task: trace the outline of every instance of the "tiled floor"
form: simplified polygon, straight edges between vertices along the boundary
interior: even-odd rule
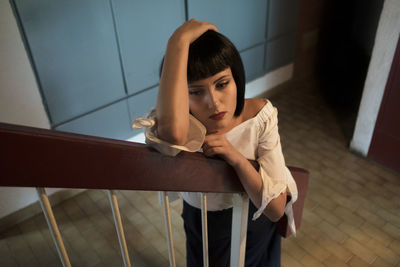
[[[286,267],[339,266],[400,266],[400,176],[349,152],[346,139],[332,110],[327,106],[319,95],[314,82],[306,82],[276,95],[270,99],[279,108],[280,130],[282,143],[288,165],[303,167],[311,172],[308,195],[301,228],[296,238],[291,237],[283,241],[282,265]],[[123,266],[106,191],[86,191],[53,208],[73,266]],[[158,203],[157,192],[144,192],[118,191],[118,198],[133,266],[168,266],[168,257],[162,217],[162,210]],[[38,215],[0,234],[0,266],[60,266],[44,217]],[[172,203],[172,213],[177,266],[184,266],[185,258],[184,236],[180,215],[181,203],[177,201]]]

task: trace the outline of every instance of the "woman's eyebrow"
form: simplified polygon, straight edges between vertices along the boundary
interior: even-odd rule
[[[213,84],[215,84],[224,79],[230,76],[226,75],[223,75],[225,76],[222,76],[213,82]]]
[[[200,88],[203,86],[201,85],[195,85],[189,84],[188,87],[191,88]]]

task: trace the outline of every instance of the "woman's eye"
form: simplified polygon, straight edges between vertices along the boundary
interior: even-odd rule
[[[201,90],[191,90],[190,92],[189,90],[189,95],[195,95],[193,96],[200,95],[201,94]]]
[[[217,88],[221,89],[225,87],[229,84],[229,81],[225,81],[225,82],[218,83],[216,86]]]

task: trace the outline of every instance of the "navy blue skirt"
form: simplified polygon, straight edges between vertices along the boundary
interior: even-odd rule
[[[257,209],[249,200],[249,213],[246,246],[245,267],[280,267],[281,249],[281,237],[277,230],[277,223],[271,222],[266,216],[262,215],[255,221],[252,220],[252,216]],[[232,223],[232,208],[220,211],[208,211],[207,215],[208,223],[209,261],[211,267],[220,267],[229,266],[230,260],[231,227]],[[187,241],[186,240],[187,258],[187,267],[203,267],[202,241],[201,210],[192,206],[184,201],[183,210],[182,214]]]

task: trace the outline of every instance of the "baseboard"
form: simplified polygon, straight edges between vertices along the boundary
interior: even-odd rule
[[[250,82],[246,84],[246,89],[245,98],[252,98],[257,97],[266,93],[270,90],[290,80],[293,76],[294,63],[289,64],[274,70],[257,79]]]
[[[31,204],[0,219],[0,233],[3,232],[17,224],[35,216],[43,212],[42,211],[39,201],[37,201]],[[87,189],[68,189],[59,191],[49,196],[49,201],[53,207],[62,202],[85,191]]]

